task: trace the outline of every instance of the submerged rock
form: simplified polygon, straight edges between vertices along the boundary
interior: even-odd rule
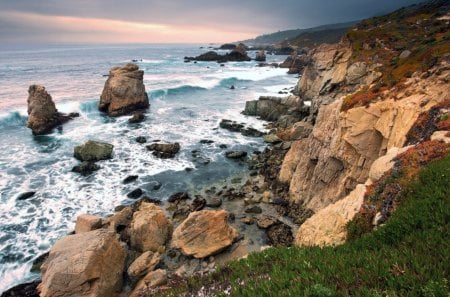
[[[78,165],[77,165],[72,168],[72,172],[75,172],[85,176],[92,174],[95,170],[96,171],[100,169],[100,166],[91,161],[83,161],[83,162]]]
[[[72,113],[68,115],[58,112],[50,94],[49,95],[44,86],[36,85],[31,85],[28,91],[29,95],[27,100],[28,106],[28,118],[27,127],[32,129],[33,134],[37,135],[48,134],[57,126],[61,125],[73,118],[80,115],[76,113]]]
[[[134,112],[132,116],[128,121],[128,122],[133,124],[134,123],[139,123],[145,120],[145,116],[142,112],[136,111],[138,112]]]
[[[243,151],[229,151],[225,153],[225,156],[230,159],[241,159],[246,157],[247,156],[247,152]]]
[[[115,233],[102,229],[99,230],[67,236],[57,242],[50,251],[49,256],[41,268],[42,276],[42,282],[38,287],[41,297],[50,297],[57,296],[61,297],[106,296],[115,296],[121,288],[122,282],[122,272],[124,268],[126,254],[125,249],[117,239]]]
[[[122,182],[124,184],[128,184],[138,179],[139,176],[137,175],[129,175],[131,176],[127,176]]]
[[[143,190],[139,188],[136,189],[127,194],[127,197],[132,199],[136,199],[140,197],[144,194]]]
[[[164,159],[173,158],[179,152],[180,148],[180,144],[178,143],[169,143],[165,144],[161,143],[154,143],[152,144],[147,146],[148,151],[153,151],[153,155],[160,158]]]
[[[31,192],[26,192],[19,194],[19,197],[18,195],[17,200],[26,200],[32,197],[37,193],[33,191],[29,191]]]
[[[184,255],[191,256],[198,258],[203,258],[217,253],[230,246],[239,235],[239,233],[232,227],[228,223],[228,213],[223,210],[216,211],[208,210],[204,210],[196,212],[192,212],[185,221],[182,222],[176,229],[173,234],[172,247],[180,248]]]
[[[74,149],[74,157],[81,161],[96,161],[110,159],[112,156],[114,146],[110,144],[103,142],[90,140],[82,145],[76,146]]]
[[[140,70],[137,65],[130,63],[122,67],[115,67],[110,70],[109,77],[105,84],[99,103],[99,110],[107,113],[111,116],[119,116],[129,114],[134,111],[149,108],[149,101],[143,81],[144,70]]]

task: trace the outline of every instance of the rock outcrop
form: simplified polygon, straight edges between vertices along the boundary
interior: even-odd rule
[[[149,251],[156,252],[160,251],[164,247],[172,228],[170,222],[161,208],[154,204],[145,202],[140,205],[139,210],[134,213],[130,226],[129,235],[130,233],[130,243],[132,248],[138,251],[143,252]]]
[[[240,234],[232,227],[227,224],[228,217],[228,213],[223,210],[218,211],[206,210],[196,212],[192,212],[185,221],[182,222],[175,230],[173,234],[172,243],[172,247],[180,248],[183,254],[197,258],[203,258],[217,253],[230,246],[238,236]]]
[[[288,56],[284,62],[279,64],[280,69],[281,68],[288,68],[288,74],[297,74],[301,73],[308,64],[310,59],[307,55],[297,55],[296,53],[293,55]]]
[[[149,101],[143,81],[144,70],[140,70],[137,65],[131,63],[121,67],[115,67],[110,70],[109,77],[106,82],[99,103],[99,110],[107,113],[111,116],[119,116],[129,114],[137,110],[147,109],[149,106]]]
[[[97,161],[110,159],[112,156],[114,146],[110,144],[103,142],[88,140],[85,144],[74,147],[74,157],[81,161],[93,161],[93,162]]]
[[[36,85],[31,85],[28,90],[29,96],[27,100],[28,108],[28,118],[27,127],[32,129],[33,134],[37,135],[48,134],[56,127],[79,115],[77,113],[65,114],[58,112],[50,94],[46,90],[44,86]]]
[[[264,50],[260,50],[262,51],[257,51],[256,54],[255,61],[261,62],[265,62],[266,60],[266,55]]]
[[[194,61],[215,61],[219,63],[232,62],[238,62],[251,61],[251,59],[248,55],[246,45],[240,44],[235,47],[228,53],[224,55],[221,55],[214,51],[209,51],[205,53],[195,57],[186,57],[183,59],[187,62]]]
[[[147,146],[147,149],[152,152],[153,155],[160,158],[164,159],[173,158],[179,152],[180,148],[180,144],[178,143],[154,143],[152,144]]]
[[[105,230],[98,230],[89,232],[67,236],[57,242],[50,251],[48,258],[41,267],[42,275],[42,281],[38,288],[41,297],[51,297],[55,296],[66,297],[77,297],[90,296],[103,297],[116,296],[121,289],[122,279],[122,272],[124,268],[126,254],[125,249],[117,239],[115,233]]]
[[[258,100],[248,101],[247,100],[243,114],[251,116],[257,116],[264,120],[271,121],[277,121],[284,117],[291,117],[291,123],[297,122],[307,115],[308,111],[303,104],[299,97],[295,96],[289,96],[284,98],[267,96],[261,96]]]
[[[317,211],[341,199],[351,192],[357,184],[365,183],[368,177],[369,171],[373,162],[393,147],[402,147],[405,143],[406,135],[420,114],[444,99],[443,93],[448,94],[448,79],[450,71],[445,70],[426,80],[413,78],[406,82],[407,89],[400,94],[395,95],[382,101],[375,102],[367,107],[357,107],[341,113],[342,100],[338,100],[328,105],[322,105],[317,118],[315,127],[309,137],[294,143],[285,158],[279,177],[280,181],[289,185],[290,198],[303,204],[307,207]],[[336,68],[342,68],[339,63]]]

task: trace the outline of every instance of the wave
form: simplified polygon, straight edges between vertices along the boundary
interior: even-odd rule
[[[236,77],[232,77],[230,78],[222,79],[219,84],[219,86],[223,87],[227,87],[228,88],[232,86],[234,86],[240,83],[252,82],[251,81],[253,80],[245,79],[240,79]]]
[[[7,115],[2,117],[0,117],[0,126],[1,128],[8,127],[12,127],[25,126],[27,122],[28,117],[23,115],[16,111],[17,112],[11,112]]]
[[[93,101],[88,101],[80,103],[79,108],[82,113],[87,114],[97,113],[99,112],[98,107],[98,100],[91,100]]]
[[[150,95],[150,99],[154,99],[162,97],[184,94],[190,92],[203,91],[208,89],[198,86],[187,85],[183,85],[175,88],[163,89],[156,90],[149,93]]]

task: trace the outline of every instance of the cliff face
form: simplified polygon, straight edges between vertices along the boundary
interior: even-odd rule
[[[446,12],[440,7],[437,14],[436,7],[423,6],[414,11],[401,11],[380,19],[366,21],[358,28],[350,32],[341,43],[333,45],[323,45],[310,52],[311,64],[305,69],[296,89],[301,99],[312,101],[310,121],[316,124],[309,137],[295,142],[285,157],[279,176],[279,181],[289,186],[289,196],[291,200],[300,203],[316,212],[350,194],[358,184],[365,184],[371,165],[391,148],[404,146],[408,132],[422,113],[450,97],[450,40],[443,37],[449,34],[449,19],[439,15]],[[412,38],[416,29],[424,30],[428,39]],[[412,50],[405,50],[406,46]]]

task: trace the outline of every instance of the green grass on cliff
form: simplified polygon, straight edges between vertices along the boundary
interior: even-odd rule
[[[225,288],[231,288],[231,296],[412,296],[449,296],[450,242],[450,156],[430,164],[419,173],[419,178],[407,185],[402,205],[392,215],[385,225],[376,231],[337,247],[272,248],[260,253],[250,255],[248,259],[230,263],[208,278],[194,278],[174,290],[164,293],[170,296],[180,296],[184,293],[195,293],[202,287],[207,296],[226,296],[223,292]]]

